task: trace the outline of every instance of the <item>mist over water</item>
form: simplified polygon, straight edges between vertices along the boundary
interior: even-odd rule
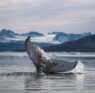
[[[90,55],[93,55],[89,53],[89,56],[84,56],[87,54],[76,54],[66,53],[68,54],[60,53],[47,53],[45,54],[55,59],[65,60],[68,61],[73,62],[77,60],[78,60],[78,64],[76,68],[70,72],[66,73],[54,74],[37,74],[34,66],[28,56],[26,52],[19,53],[15,52],[14,53],[10,52],[11,53],[0,53],[0,93],[59,93],[57,92],[64,93],[81,93],[79,92],[86,93],[95,93],[95,57]],[[74,73],[71,73],[72,72]]]

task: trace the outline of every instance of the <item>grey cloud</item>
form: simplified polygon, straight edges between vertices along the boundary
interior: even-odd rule
[[[68,32],[76,32],[74,33],[81,31],[87,31],[87,27],[88,25],[88,29],[92,28],[91,31],[92,31],[92,33],[94,28],[92,27],[93,23],[92,21],[88,23],[89,20],[93,20],[95,17],[95,0],[83,0],[85,1],[77,0],[38,0],[33,1],[35,0],[9,0],[9,2],[6,1],[8,0],[3,0],[6,2],[3,2],[0,6],[0,28],[4,28],[9,27],[11,29],[13,29],[19,32],[20,31],[24,31],[24,32],[29,30],[32,29],[40,31],[45,31],[60,30]],[[79,30],[76,29],[78,28]]]

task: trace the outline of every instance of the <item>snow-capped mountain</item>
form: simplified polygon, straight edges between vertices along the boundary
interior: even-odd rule
[[[69,41],[77,40],[83,37],[91,35],[92,34],[88,32],[88,33],[75,34],[69,34],[62,32],[53,32],[48,34],[56,34],[56,35],[53,39],[54,41],[58,41],[63,43]]]
[[[2,31],[1,29],[0,36],[0,42],[10,42],[11,40],[14,41],[25,41],[25,39],[29,36],[31,36],[31,40],[32,42],[45,43],[51,43],[58,44],[61,42],[57,41],[53,41],[53,38],[56,36],[53,34],[43,34],[38,32],[34,32],[34,31],[22,34],[14,33],[13,31],[4,29]]]
[[[11,40],[22,41],[20,40],[25,40],[27,36],[28,37],[29,36],[34,37],[38,37],[45,36],[43,34],[36,32],[32,32],[21,34],[15,33],[11,30],[3,29],[0,31],[0,42],[7,42]]]
[[[31,41],[42,48],[53,46],[57,46],[56,45],[64,43],[64,42],[76,40],[81,38],[87,36],[91,35],[91,33],[75,34],[69,34],[61,32],[52,32],[47,34],[43,34],[38,32],[32,32],[34,31],[22,34],[14,33],[13,31],[4,29],[0,31],[0,51],[25,51],[25,41],[28,36],[31,36]]]
[[[34,42],[38,42],[42,43],[40,42],[47,43],[52,43],[56,44],[63,43],[69,41],[80,39],[80,38],[91,35],[91,33],[87,33],[77,34],[69,34],[62,32],[53,32],[46,34],[44,34],[37,32],[32,31],[27,33],[21,34],[15,33],[11,30],[2,29],[0,33],[0,42],[7,42],[12,40],[19,41],[25,41],[25,39],[29,36],[31,36],[31,40]]]
[[[10,39],[15,38],[15,34],[16,35],[13,31],[4,29],[3,28],[0,32],[0,42],[8,42],[9,41],[8,38],[12,38]]]
[[[0,38],[14,38],[15,33],[14,32],[10,30],[2,29],[0,33]]]
[[[86,36],[80,39],[72,41],[70,41],[60,44],[51,46],[44,48],[45,51],[52,52],[63,52],[61,51],[70,52],[95,52],[95,34],[87,36]]]

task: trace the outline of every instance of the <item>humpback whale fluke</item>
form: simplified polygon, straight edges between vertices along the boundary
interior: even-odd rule
[[[30,35],[26,40],[25,45],[27,52],[30,58],[34,64],[36,68],[37,72],[52,73],[64,72],[69,71],[75,68],[77,64],[77,61],[72,63],[70,62],[69,62],[62,60],[56,60],[48,59],[46,54],[42,49],[35,45],[30,41]]]

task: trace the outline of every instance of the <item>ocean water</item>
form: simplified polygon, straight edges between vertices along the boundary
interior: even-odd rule
[[[47,53],[48,56],[53,59],[59,59],[68,61],[73,62],[77,60],[80,62],[78,67],[72,71],[67,73],[53,74],[37,74],[35,70],[35,68],[28,56],[26,52],[3,52],[5,53],[0,53],[0,93],[95,93],[95,53],[73,53],[75,52],[68,53],[64,52],[54,53]]]

